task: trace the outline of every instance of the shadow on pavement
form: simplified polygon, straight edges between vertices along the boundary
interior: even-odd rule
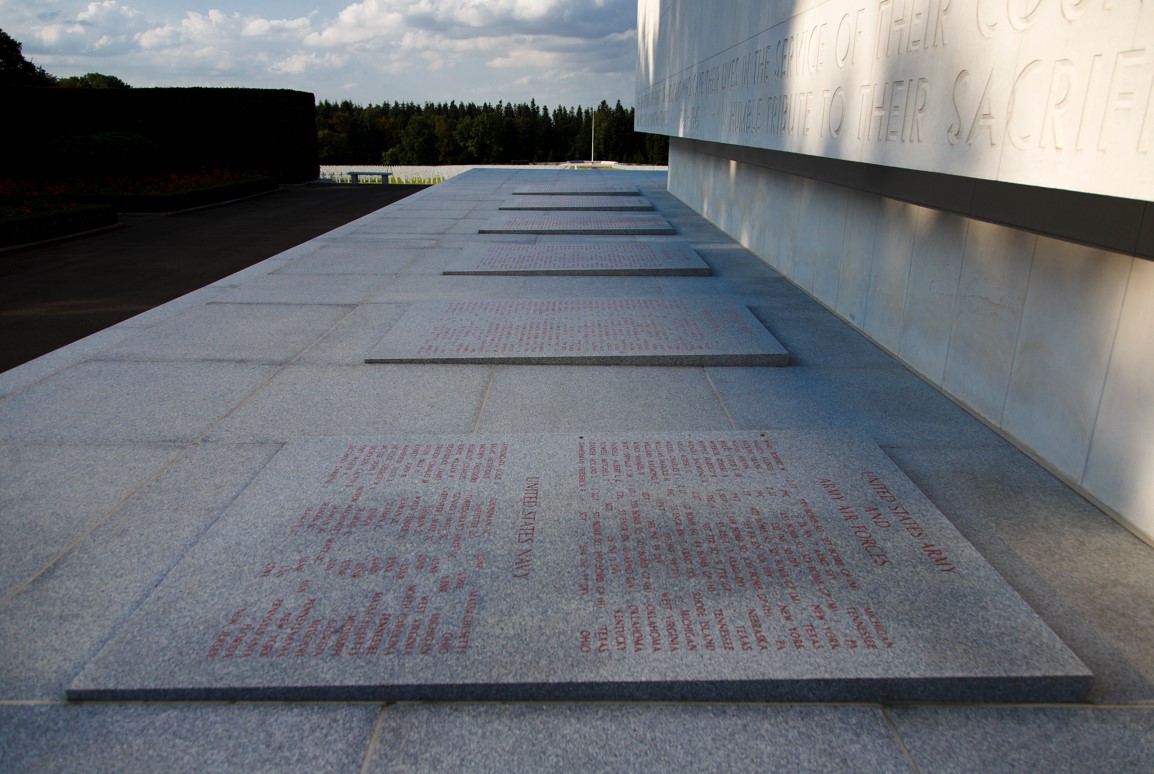
[[[0,254],[0,373],[215,281],[419,191],[426,186],[394,185],[290,185],[270,194],[225,205],[173,215],[120,215],[121,228]]]

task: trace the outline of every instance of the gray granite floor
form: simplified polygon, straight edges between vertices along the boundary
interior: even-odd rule
[[[874,771],[1154,771],[1154,551],[667,193],[663,173],[478,170],[431,188],[187,296],[0,376],[0,771]],[[1091,702],[1077,705],[979,705],[620,703],[68,703],[65,689],[285,444],[298,437],[427,433],[742,430],[753,429],[845,429],[863,432],[889,456],[1095,675]],[[415,301],[620,296],[625,285],[637,296],[720,296],[749,306],[793,356],[790,368],[461,365],[366,365],[363,357]],[[601,184],[635,186],[715,270],[711,278],[441,277],[518,187],[553,184],[576,175]],[[532,245],[536,238],[519,235],[487,238]],[[541,242],[603,238],[555,236]]]

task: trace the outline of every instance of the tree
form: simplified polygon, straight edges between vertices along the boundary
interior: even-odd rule
[[[56,78],[48,73],[42,68],[25,59],[22,53],[22,44],[18,42],[0,29],[0,86],[50,87],[56,84]]]
[[[57,83],[58,88],[109,89],[130,89],[130,85],[115,76],[98,73],[88,73],[82,76],[73,76],[60,79]]]
[[[350,162],[347,136],[328,129],[322,129],[317,134],[318,156],[319,162],[323,164],[337,164]]]
[[[501,163],[504,149],[502,144],[503,124],[502,115],[491,108],[484,110],[470,123],[463,143],[467,160],[471,163]]]
[[[436,139],[438,164],[454,164],[458,162],[460,157],[460,146],[457,140],[455,131],[456,127],[456,119],[449,114],[443,113],[434,118],[434,135]],[[452,109],[456,111],[455,104]]]
[[[400,152],[397,163],[404,165],[431,165],[438,163],[437,152],[437,140],[433,127],[423,115],[413,115],[409,120],[402,135]]]

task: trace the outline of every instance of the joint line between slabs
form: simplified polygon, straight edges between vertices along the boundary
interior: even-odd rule
[[[277,366],[274,372],[248,393],[203,431],[192,445],[198,445],[206,440],[209,436],[255,396],[264,391],[267,387],[290,367],[297,364],[300,359],[318,343],[325,338],[348,319],[348,317],[364,304],[356,304],[349,312],[333,323],[319,334],[292,359]],[[276,441],[283,445],[284,441]]]
[[[708,372],[708,368],[703,366],[701,370],[715,397],[723,411],[729,424],[731,430],[738,430],[737,425],[731,414],[725,401],[720,394],[712,380]]]
[[[366,750],[359,770],[360,774],[367,774],[370,770],[370,766],[379,745],[380,736],[386,714],[390,706],[386,704],[381,706],[374,724]]]
[[[902,738],[901,734],[885,706],[879,708],[891,733],[892,737],[902,756],[913,774],[921,774],[920,769],[914,760],[905,743]]]
[[[194,439],[188,442],[96,520],[89,525],[71,542],[0,599],[0,608],[5,607],[60,561],[71,553],[98,529],[104,525],[134,497],[172,469],[238,409],[266,387],[289,366],[297,362],[302,355],[331,332],[347,318],[347,314],[333,324],[289,362],[281,365],[266,379],[227,411]]]
[[[31,587],[33,583],[69,555],[95,532],[103,526],[132,499],[176,466],[199,441],[187,444],[176,451],[138,484],[101,515],[81,531],[81,533],[37,569],[27,578],[16,586],[0,600],[0,609],[6,606]]]
[[[497,368],[497,365],[490,368],[490,372],[480,404],[478,408],[475,420],[472,428],[470,432],[474,434],[478,432],[489,397]]]

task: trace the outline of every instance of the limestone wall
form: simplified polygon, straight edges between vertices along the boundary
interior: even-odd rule
[[[669,189],[675,194],[900,359],[1029,450],[1054,471],[1154,541],[1154,291],[1154,262],[1130,253],[1090,246],[975,217],[972,211],[916,203],[919,185],[948,190],[959,181],[941,176],[863,186],[860,165],[820,169],[816,179],[781,170],[784,154],[677,138],[671,141]],[[1099,200],[1099,215],[1109,209]]]
[[[821,0],[638,0],[637,128],[672,136],[1138,200],[1154,200],[1154,4],[1140,0]]]

